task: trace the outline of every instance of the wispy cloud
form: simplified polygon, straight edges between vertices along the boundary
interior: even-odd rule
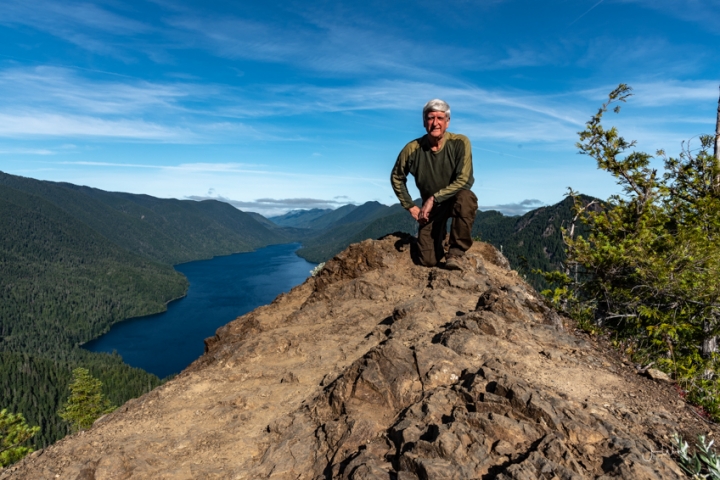
[[[0,101],[0,135],[55,136],[89,136],[183,143],[201,143],[219,139],[226,141],[237,133],[243,137],[276,141],[302,141],[296,130],[291,134],[280,131],[274,133],[266,127],[258,127],[263,118],[313,113],[376,110],[380,104],[384,110],[414,110],[421,101],[433,93],[461,106],[466,119],[487,120],[487,126],[476,129],[481,136],[485,131],[501,138],[523,137],[548,142],[548,120],[558,124],[551,130],[557,132],[570,125],[581,125],[581,119],[559,101],[521,92],[493,91],[466,84],[425,83],[399,80],[371,82],[367,84],[332,87],[285,85],[266,85],[242,89],[226,85],[199,85],[183,82],[160,83],[135,80],[121,82],[91,79],[68,69],[52,67],[0,70],[0,87],[6,93]],[[520,125],[528,122],[544,126],[545,131],[532,135],[535,129]],[[251,99],[254,106],[250,111],[246,105]]]
[[[284,22],[275,22],[270,18],[265,18],[261,21],[229,15],[214,16],[187,9],[168,19],[167,23],[174,29],[174,34],[179,41],[202,47],[222,57],[234,59],[245,59],[276,63],[290,64],[303,69],[340,74],[370,73],[374,78],[385,72],[391,71],[396,75],[418,75],[433,76],[439,65],[453,65],[460,68],[481,65],[481,61],[466,48],[456,46],[449,48],[433,39],[417,42],[392,34],[388,28],[378,23],[374,24],[366,19],[362,23],[356,18],[362,15],[362,11],[354,11],[350,22],[351,16],[331,15],[319,8],[298,12],[291,28]],[[427,63],[426,58],[434,58],[432,68]]]
[[[53,155],[57,153],[52,150],[46,149],[39,149],[17,148],[11,149],[0,149],[0,155]]]
[[[266,216],[272,216],[281,215],[291,210],[306,209],[333,209],[351,202],[345,201],[308,198],[290,198],[284,199],[262,198],[252,201],[243,201],[230,199],[222,196],[189,196],[185,198],[198,201],[207,200],[218,200],[232,205],[239,209],[259,213]]]
[[[160,169],[167,168],[159,165],[142,164],[122,163],[103,162],[85,161],[66,161],[64,162],[57,162],[57,164],[62,165],[92,166],[99,167],[127,168],[133,169],[137,168]]]
[[[30,3],[17,0],[8,0],[0,6],[0,25],[29,27],[52,35],[90,52],[117,57],[131,63],[141,55],[161,64],[178,62],[178,52],[201,49],[221,58],[249,60],[290,65],[301,70],[346,75],[362,73],[374,76],[389,72],[411,76],[435,76],[441,65],[459,68],[477,68],[485,66],[488,59],[481,58],[469,48],[444,44],[435,38],[418,41],[393,32],[388,23],[369,15],[362,9],[343,10],[338,4],[332,13],[325,7],[297,4],[290,20],[265,13],[260,6],[250,15],[207,13],[208,9],[185,5],[181,2],[152,1],[154,8],[142,8],[154,12],[141,21],[137,6],[123,5],[113,1],[94,3],[71,1],[61,3],[45,0]],[[433,58],[432,67],[426,63],[427,58]]]
[[[333,200],[306,198],[272,199],[274,198],[262,198],[255,201],[258,203],[276,206],[300,208],[329,208],[328,205],[338,205],[340,202]]]
[[[521,143],[572,145],[589,114],[613,86],[550,95],[536,94],[514,89],[490,89],[463,82],[434,83],[398,80],[380,80],[357,85],[324,86],[310,85],[259,85],[241,88],[220,84],[202,86],[185,82],[160,83],[135,80],[121,82],[91,79],[71,70],[52,67],[0,70],[0,88],[7,93],[0,101],[0,137],[96,137],[172,143],[225,143],[237,138],[279,142],[304,142],[303,129],[296,127],[291,131],[267,124],[272,118],[324,113],[374,111],[382,104],[382,111],[413,111],[430,96],[441,96],[454,106],[453,126],[459,125],[472,139]],[[695,104],[714,101],[718,92],[712,81],[670,81],[640,82],[635,85],[637,96],[630,100],[635,107],[650,107]],[[676,124],[691,116],[678,117],[674,112],[668,112],[668,118]],[[656,112],[647,121],[658,122]],[[253,109],[246,107],[251,100]]]
[[[12,68],[0,71],[0,89],[5,93],[0,100],[0,136],[55,136],[120,138],[144,141],[156,141],[176,143],[205,143],[220,139],[227,139],[239,134],[244,138],[262,139],[278,141],[292,139],[297,140],[297,136],[282,136],[262,131],[235,118],[224,116],[217,104],[225,105],[233,97],[237,102],[243,94],[228,86],[202,85],[184,82],[157,83],[132,78],[124,81],[91,79],[71,69],[41,66],[32,68]]]
[[[0,113],[0,136],[16,138],[22,136],[45,137],[93,137],[114,138],[181,143],[191,142],[196,139],[192,132],[181,128],[165,126],[140,120],[110,120],[101,118],[77,115],[56,114],[40,112],[24,112],[14,114]]]
[[[152,169],[191,173],[263,173],[270,174],[274,172],[268,171],[258,170],[258,166],[267,168],[268,165],[236,163],[196,163],[173,165],[154,164],[148,163],[144,164],[88,161],[64,161],[57,164],[68,165],[89,166],[133,169],[137,168]],[[274,173],[280,174],[278,171]]]
[[[57,108],[71,109],[91,114],[104,114],[117,115],[145,113],[159,109],[167,113],[187,111],[182,104],[183,100],[191,98],[195,101],[211,97],[217,93],[210,84],[203,86],[185,83],[169,83],[163,84],[134,79],[104,81],[91,79],[78,74],[73,69],[40,66],[33,68],[12,68],[0,72],[0,87],[5,93],[2,103],[12,105],[47,105]]]
[[[517,203],[502,204],[487,206],[480,206],[477,208],[481,211],[489,211],[493,210],[501,212],[505,215],[512,216],[522,215],[532,210],[536,209],[545,205],[542,201],[535,199],[527,199]]]
[[[694,81],[667,80],[662,82],[641,82],[633,85],[635,96],[633,101],[636,105],[646,107],[695,104],[700,104],[704,103],[711,104],[715,102],[718,98],[718,81],[708,81],[704,80]]]
[[[62,161],[54,164],[59,165],[65,165],[88,166],[104,168],[118,168],[131,170],[138,169],[160,170],[164,173],[185,176],[198,175],[223,176],[237,178],[242,178],[242,174],[263,177],[286,178],[293,181],[305,182],[309,184],[318,183],[324,184],[361,182],[386,184],[386,179],[366,176],[358,176],[306,173],[273,169],[269,165],[234,163],[190,163],[174,165],[147,163],[143,164],[88,161]],[[262,199],[265,204],[273,203],[274,199]],[[303,201],[306,199],[290,199]]]
[[[148,26],[134,19],[114,13],[93,3],[68,1],[60,3],[49,0],[37,0],[31,3],[20,0],[4,0],[1,10],[0,24],[21,24],[43,29],[59,31],[66,29],[90,29],[124,35],[144,32],[148,30]]]
[[[71,1],[57,2],[50,0],[41,0],[30,2],[19,0],[5,0],[0,7],[0,25],[20,25],[27,26],[43,31],[67,41],[87,50],[105,54],[122,55],[122,50],[109,38],[102,38],[103,35],[129,36],[148,32],[151,27],[141,22],[92,3]]]
[[[541,94],[506,88],[489,89],[465,82],[422,82],[402,80],[375,80],[360,84],[331,86],[270,84],[239,87],[219,84],[203,85],[183,81],[153,82],[131,79],[123,81],[91,78],[69,69],[50,67],[13,68],[0,71],[0,88],[6,93],[0,101],[0,137],[64,137],[122,139],[142,142],[185,143],[231,143],[236,139],[252,139],[267,142],[307,142],[316,131],[295,124],[291,130],[272,123],[273,118],[330,113],[375,111],[381,106],[385,117],[389,111],[413,111],[428,98],[439,96],[448,100],[454,108],[452,128],[461,127],[463,132],[476,140],[530,144],[573,145],[577,132],[613,86],[551,94]],[[667,80],[635,83],[636,96],[630,102],[636,109],[709,104],[717,99],[717,86],[710,80],[689,81]],[[649,114],[646,121],[657,125],[664,117],[683,139],[689,132],[677,127],[685,122],[697,124],[700,117],[668,110],[666,115]],[[332,132],[335,125],[324,125],[326,135]],[[656,129],[658,136],[666,133]]]
[[[251,10],[251,15],[208,13],[208,9],[175,2],[153,1],[153,8],[142,8],[153,13],[140,16],[139,7],[110,1],[91,3],[70,0],[61,4],[50,0],[40,0],[30,3],[17,0],[8,0],[0,6],[0,25],[29,27],[47,33],[91,52],[119,58],[126,62],[133,62],[140,56],[165,64],[179,62],[179,52],[200,49],[219,57],[234,60],[249,60],[295,66],[299,70],[344,76],[353,76],[361,73],[376,78],[389,73],[407,78],[440,78],[444,69],[469,70],[506,68],[557,63],[547,51],[529,50],[518,45],[496,50],[489,48],[479,51],[466,46],[446,43],[444,36],[416,37],[407,35],[395,22],[367,12],[365,8],[354,8],[338,4],[331,7],[298,3],[271,10],[286,10],[286,16],[269,14],[261,5]],[[503,1],[491,1],[479,7],[485,10]],[[427,5],[428,13],[436,7]],[[414,33],[422,35],[422,28]],[[458,17],[455,21],[468,21]]]
[[[98,137],[184,143],[200,141],[201,136],[199,132],[167,120],[167,115],[183,110],[182,100],[191,96],[197,97],[200,90],[187,85],[162,85],[138,80],[125,82],[92,80],[69,69],[42,66],[33,68],[13,68],[0,71],[0,88],[4,93],[0,103],[0,136]]]
[[[575,125],[581,125],[583,121],[579,110],[568,106],[566,98],[557,98],[552,95],[540,95],[518,90],[482,88],[474,84],[452,80],[441,82],[420,82],[408,80],[380,80],[357,85],[334,87],[277,85],[267,87],[276,101],[268,106],[288,114],[298,114],[313,111],[347,111],[387,109],[400,110],[417,110],[419,104],[433,96],[440,96],[452,104],[463,106],[459,110],[470,116],[485,115],[495,118],[499,115],[513,116],[513,112],[521,111],[525,116],[529,112],[548,118]],[[273,114],[274,110],[268,110],[264,114]]]

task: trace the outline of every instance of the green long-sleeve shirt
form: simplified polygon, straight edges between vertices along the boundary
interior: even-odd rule
[[[408,174],[412,174],[423,201],[433,195],[436,202],[442,202],[454,196],[458,191],[471,188],[474,182],[471,147],[469,139],[463,135],[446,132],[442,148],[436,152],[432,151],[426,135],[412,141],[405,146],[400,153],[391,174],[391,183],[394,191],[403,207],[408,209],[414,206],[413,202],[406,185]]]

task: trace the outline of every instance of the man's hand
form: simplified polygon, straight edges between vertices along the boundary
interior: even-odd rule
[[[434,205],[434,197],[430,196],[423,204],[422,209],[416,206],[411,207],[408,211],[416,221],[422,225],[426,224],[429,220],[430,214]]]
[[[409,211],[409,212],[412,216],[421,226],[427,223],[427,219],[423,219],[422,216],[422,212],[420,208],[416,206],[414,206],[407,210]]]
[[[420,221],[420,217],[421,211],[419,207],[415,206],[414,206],[407,210],[409,211],[409,212],[415,220],[419,222]]]
[[[418,221],[422,224],[427,223],[429,220],[430,214],[434,205],[434,197],[430,196],[424,203],[421,210],[419,214]]]

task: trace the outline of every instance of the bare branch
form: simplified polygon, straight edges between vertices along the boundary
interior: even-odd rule
[[[568,236],[570,239],[574,238],[574,232],[576,223],[581,215],[593,205],[598,204],[597,200],[593,200],[588,203],[583,207],[577,211],[576,215],[573,217]]]

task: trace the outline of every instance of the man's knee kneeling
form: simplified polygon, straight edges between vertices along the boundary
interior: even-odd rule
[[[421,266],[429,267],[433,267],[437,265],[437,259],[435,254],[430,254],[426,252],[419,252],[418,261]]]

